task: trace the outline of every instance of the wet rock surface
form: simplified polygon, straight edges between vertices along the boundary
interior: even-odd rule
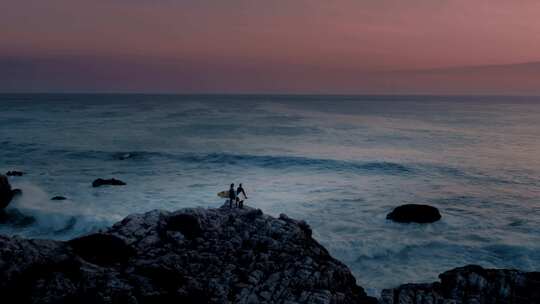
[[[367,296],[345,265],[330,256],[326,249],[311,238],[311,228],[305,223],[283,215],[276,219],[252,208],[232,209],[222,207],[215,209],[183,209],[176,212],[153,211],[148,213],[129,216],[109,229],[66,242],[43,240],[33,240],[0,236],[0,291],[3,301],[21,303],[377,303],[376,299]]]
[[[431,223],[437,221],[441,219],[441,215],[438,209],[434,207],[428,205],[412,204],[407,204],[400,206],[396,207],[392,212],[387,215],[387,219],[397,222],[404,223]]]
[[[429,284],[405,284],[393,289],[383,290],[381,297],[381,304],[400,304],[404,303],[411,304],[525,304],[540,303],[540,272],[522,272],[517,270],[499,269],[485,269],[479,266],[470,265],[445,272],[439,276],[440,282]]]

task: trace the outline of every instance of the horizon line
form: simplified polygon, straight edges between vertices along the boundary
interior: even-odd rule
[[[278,93],[260,92],[254,93],[232,92],[201,92],[193,93],[171,92],[126,92],[116,91],[112,92],[102,91],[95,92],[79,91],[48,91],[43,92],[0,92],[0,95],[137,95],[160,96],[274,96],[278,97],[295,96],[301,97],[318,96],[349,97],[376,96],[385,97],[400,96],[423,97],[520,97],[525,98],[529,97],[540,98],[540,95],[503,94],[462,93],[437,94],[429,93],[311,93],[307,92],[297,93]]]

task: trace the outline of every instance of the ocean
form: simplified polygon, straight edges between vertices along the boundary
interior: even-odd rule
[[[466,264],[540,271],[540,97],[448,96],[163,95],[0,94],[0,172],[19,170],[28,173],[21,177],[10,177],[11,183],[25,193],[8,207],[35,219],[34,223],[0,225],[0,233],[35,238],[67,239],[104,228],[130,214],[156,209],[173,210],[185,207],[219,207],[225,202],[215,194],[227,189],[230,183],[243,183],[249,198],[247,204],[275,216],[284,213],[294,218],[306,220],[313,229],[315,238],[352,270],[359,284],[374,296],[382,289],[408,282],[432,282],[443,271]],[[386,220],[386,214],[395,207],[407,203],[429,204],[440,209],[443,220],[432,224],[399,224]],[[91,188],[92,180],[102,177],[124,180],[127,186]],[[63,202],[49,199],[58,195],[68,197]]]

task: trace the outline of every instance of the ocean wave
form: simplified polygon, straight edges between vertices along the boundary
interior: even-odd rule
[[[290,169],[290,168],[321,171],[346,172],[363,173],[364,172],[396,175],[409,174],[414,173],[415,169],[409,166],[402,164],[384,161],[349,161],[329,159],[292,156],[280,156],[220,153],[175,153],[140,151],[121,151],[117,152],[95,151],[78,151],[54,150],[55,154],[62,153],[64,158],[71,159],[88,159],[108,161],[133,161],[142,162],[166,160],[186,164],[191,164],[229,166],[256,167],[271,169]]]
[[[247,127],[240,122],[234,123],[206,123],[198,122],[188,124],[164,126],[156,128],[155,131],[164,134],[183,134],[189,137],[220,138],[226,138],[234,136],[243,136],[248,135],[257,136],[258,138],[265,137],[271,138],[276,136],[285,137],[291,137],[302,136],[307,134],[312,135],[320,134],[324,132],[321,128],[316,127],[293,125],[282,125],[270,124],[264,125],[261,123]]]
[[[70,200],[62,201],[50,201],[50,194],[40,187],[30,183],[23,183],[18,185],[23,190],[23,195],[15,199],[6,210],[0,220],[0,233],[11,235],[15,234],[27,237],[41,237],[57,239],[67,239],[94,231],[111,224],[112,221],[101,214],[97,214],[95,210],[91,210],[82,205]]]
[[[281,169],[296,168],[311,169],[323,171],[330,170],[328,171],[363,172],[376,172],[384,174],[407,174],[413,172],[413,169],[401,164],[381,161],[382,162],[357,162],[328,159],[312,158],[289,156],[248,155],[244,154],[212,153],[208,154],[189,154],[169,156],[183,162],[206,164],[212,164],[230,166],[243,166],[247,167],[252,166],[273,169]]]
[[[474,168],[464,168],[448,165],[418,162],[411,162],[403,163],[388,161],[357,161],[282,155],[263,155],[249,154],[215,153],[172,152],[135,150],[131,151],[70,150],[66,149],[44,149],[45,147],[36,144],[22,143],[16,144],[10,141],[4,141],[0,143],[7,148],[3,153],[3,157],[14,157],[22,153],[30,157],[40,157],[44,155],[53,156],[59,160],[63,159],[73,161],[82,160],[115,161],[147,162],[151,163],[164,161],[182,164],[211,166],[218,165],[222,167],[231,166],[256,167],[269,169],[284,170],[293,168],[326,172],[366,174],[407,175],[411,174],[447,180],[451,179],[474,185],[484,185],[489,184],[535,186],[540,185],[540,179],[526,172],[484,172]]]
[[[386,246],[381,246],[381,243],[377,243],[377,246],[363,246],[355,258],[355,262],[365,262],[369,260],[378,260],[393,259],[403,257],[407,257],[411,255],[413,251],[427,251],[425,252],[443,251],[446,249],[450,251],[463,251],[464,246],[436,241],[426,241],[428,242],[412,243],[414,244],[396,242]]]
[[[485,172],[482,172],[473,168],[459,168],[451,166],[419,163],[415,165],[423,175],[448,177],[456,179],[460,179],[477,184],[481,184],[490,183],[508,185],[539,185],[539,180],[531,176],[505,174],[504,177]]]

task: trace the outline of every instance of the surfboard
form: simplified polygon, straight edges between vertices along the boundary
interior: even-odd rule
[[[244,201],[247,200],[247,197],[242,193],[238,194],[237,196],[240,201]]]
[[[229,190],[225,190],[223,191],[222,191],[218,193],[217,192],[217,196],[221,197],[222,198],[229,198]]]
[[[225,190],[218,193],[217,194],[218,197],[225,198],[229,199],[229,190]],[[240,200],[247,200],[247,197],[242,193],[241,193],[237,196],[239,199]]]

